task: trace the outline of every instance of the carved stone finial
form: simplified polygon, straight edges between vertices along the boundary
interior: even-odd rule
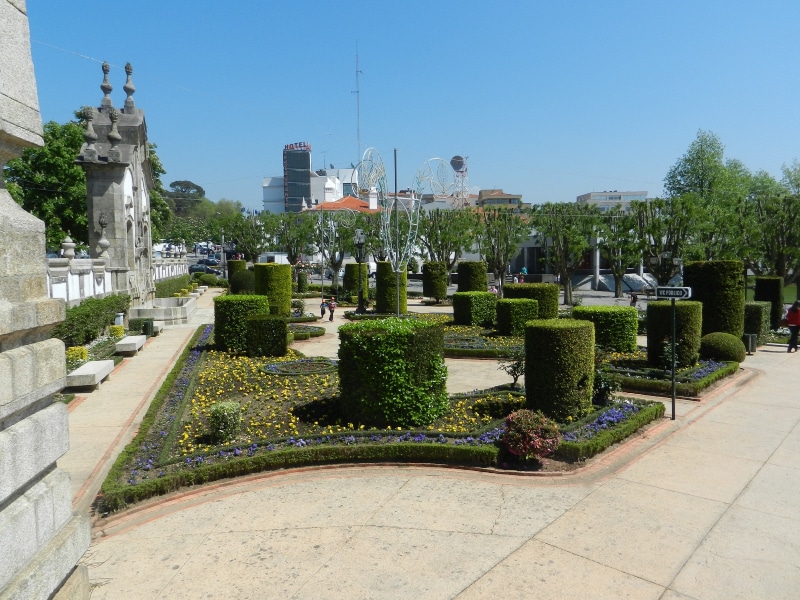
[[[104,94],[104,96],[101,102],[101,107],[112,107],[113,105],[112,100],[110,94],[113,88],[109,81],[109,77],[110,67],[108,63],[104,61],[102,65],[102,70],[104,74],[104,78],[102,83],[100,87]]]
[[[75,254],[75,249],[74,251],[76,245],[72,239],[68,230],[68,235],[64,239],[62,243],[62,256],[70,260],[74,258]]]
[[[119,114],[117,110],[112,107],[109,113],[109,117],[111,121],[112,125],[111,129],[108,134],[107,137],[111,145],[111,148],[115,148],[122,139],[117,127],[117,123],[119,118]]]
[[[132,74],[133,70],[132,65],[128,62],[125,66],[125,71],[127,75],[127,79],[123,88],[127,95],[124,106],[126,114],[132,113],[135,109],[135,104],[133,98],[133,94],[136,92],[135,87],[132,81]]]
[[[105,212],[101,211],[98,220],[98,224],[101,229],[98,244],[95,250],[99,257],[106,258],[109,256],[107,250],[110,245],[110,243],[106,237],[105,231],[108,224],[108,220]]]
[[[97,135],[94,130],[92,123],[94,116],[94,109],[89,106],[84,106],[82,109],[82,116],[86,123],[85,131],[83,136],[88,148],[94,149],[94,143],[97,139]]]

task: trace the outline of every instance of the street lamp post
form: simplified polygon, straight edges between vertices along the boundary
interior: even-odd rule
[[[363,314],[366,312],[363,293],[363,282],[361,265],[363,260],[363,250],[366,240],[365,232],[361,229],[356,229],[354,236],[354,244],[357,250],[356,256],[358,267],[358,306],[355,314]]]

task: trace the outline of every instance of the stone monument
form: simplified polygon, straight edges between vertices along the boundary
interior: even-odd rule
[[[26,147],[42,145],[41,120],[31,55],[25,0],[0,0],[0,599],[88,598],[89,588],[85,567],[75,567],[91,541],[88,516],[73,513],[69,476],[55,466],[58,458],[67,452],[69,441],[66,405],[52,402],[52,395],[64,387],[66,374],[64,346],[60,340],[50,338],[50,330],[65,318],[64,301],[47,297],[44,223],[24,211],[8,194],[2,178],[2,167]]]
[[[111,96],[113,88],[109,80],[110,66],[104,62],[102,68],[104,76],[100,87],[104,95],[98,108],[83,107],[82,114],[85,125],[84,143],[77,161],[86,172],[89,233],[88,243],[95,256],[105,259],[112,276],[112,288],[116,294],[130,294],[132,308],[150,305],[155,295],[152,267],[152,241],[149,192],[153,184],[144,112],[136,107],[133,98],[135,90],[132,80],[133,69],[129,63],[125,68],[127,79],[123,87],[126,94],[123,109],[114,108]]]

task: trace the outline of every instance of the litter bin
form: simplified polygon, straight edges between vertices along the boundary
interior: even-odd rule
[[[125,313],[121,312],[120,313],[116,313],[114,321],[114,325],[124,325],[124,319]]]
[[[757,349],[757,334],[743,334],[743,340],[747,354],[753,354]]]
[[[147,319],[142,322],[142,333],[148,337],[152,337],[154,334],[154,323],[152,319]]]

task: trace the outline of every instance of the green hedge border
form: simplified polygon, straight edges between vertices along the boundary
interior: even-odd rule
[[[729,362],[727,366],[718,370],[697,382],[687,383],[676,382],[676,395],[687,397],[696,397],[707,388],[721,379],[737,372],[739,367],[739,363]],[[671,395],[671,380],[650,380],[616,375],[612,375],[620,384],[623,390],[627,392],[637,392],[655,395]]]

